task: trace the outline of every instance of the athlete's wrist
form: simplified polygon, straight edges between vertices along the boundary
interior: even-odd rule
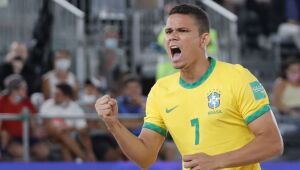
[[[215,164],[216,168],[215,166],[216,169],[221,169],[226,167],[224,160],[222,156],[223,155],[217,155],[213,156],[213,157]]]
[[[121,124],[119,120],[116,118],[112,118],[108,119],[104,120],[104,121],[109,132],[113,134],[119,127],[120,129]]]

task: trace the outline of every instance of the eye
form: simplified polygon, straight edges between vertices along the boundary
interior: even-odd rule
[[[189,32],[189,30],[184,28],[182,28],[177,30],[180,32]]]
[[[172,32],[172,30],[170,29],[166,29],[165,32],[167,34],[171,34]]]

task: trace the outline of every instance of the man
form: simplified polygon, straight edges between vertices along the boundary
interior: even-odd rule
[[[32,104],[27,96],[27,84],[23,78],[20,75],[14,74],[7,77],[4,82],[6,88],[1,97],[0,98],[0,114],[3,113],[7,114],[18,115],[24,112],[36,113],[36,110]],[[1,149],[7,152],[10,157],[14,160],[21,160],[23,155],[23,147],[22,143],[23,133],[22,121],[6,121],[0,122],[0,127]],[[37,126],[36,122],[32,120],[30,123],[31,136],[30,137],[30,148],[32,155],[33,160],[37,160],[44,161],[48,159],[49,151],[49,147],[44,140],[45,134],[42,128]]]
[[[206,48],[209,42],[209,22],[206,13],[199,8],[189,5],[180,5],[175,7],[170,11],[166,26],[166,40],[165,45],[173,65],[179,72],[159,80],[153,87],[148,96],[146,108],[146,115],[143,129],[139,137],[135,137],[121,124],[117,118],[118,109],[115,100],[107,96],[100,98],[95,105],[97,111],[103,118],[109,130],[114,136],[125,154],[133,161],[143,168],[149,167],[155,160],[160,147],[165,139],[167,131],[171,134],[183,158],[183,165],[185,169],[199,170],[212,170],[226,168],[233,170],[260,170],[259,162],[265,160],[273,156],[281,154],[283,150],[282,140],[273,115],[270,109],[267,95],[262,86],[252,74],[240,65],[233,65],[215,60],[206,56]]]
[[[28,53],[27,48],[25,44],[20,42],[13,42],[10,47],[10,49],[6,57],[4,62],[0,64],[0,89],[4,89],[4,82],[3,82],[5,78],[12,74],[20,74],[25,80],[27,84],[31,84],[28,87],[28,94],[30,95],[40,90],[40,87],[41,83],[40,79],[35,72],[31,65],[28,61]]]
[[[144,115],[145,110],[146,98],[142,93],[142,89],[140,81],[138,77],[132,75],[128,75],[128,76],[124,78],[124,80],[122,84],[123,85],[122,89],[122,93],[121,95],[117,97],[117,101],[119,110],[119,113],[129,113],[141,115]]]
[[[64,161],[70,161],[74,159],[73,156],[74,155],[80,158],[85,161],[95,161],[95,157],[93,152],[90,138],[87,132],[86,120],[82,119],[68,119],[54,118],[52,119],[45,119],[44,124],[46,129],[51,138],[56,142],[62,145],[62,153]],[[52,116],[59,115],[72,117],[73,116],[85,116],[83,111],[78,104],[72,101],[73,95],[73,90],[71,86],[64,83],[56,84],[56,88],[53,99],[49,99],[42,105],[41,110],[41,115],[46,116]],[[83,148],[72,138],[70,134],[74,133],[79,132],[78,136]]]
[[[116,98],[118,107],[118,111],[121,115],[128,114],[134,115],[139,117],[136,119],[126,119],[122,121],[122,125],[123,124],[128,128],[136,135],[140,134],[141,128],[142,123],[143,125],[143,120],[142,118],[145,114],[146,97],[142,95],[142,87],[140,81],[138,77],[133,75],[126,75],[122,83],[122,91],[121,95]]]

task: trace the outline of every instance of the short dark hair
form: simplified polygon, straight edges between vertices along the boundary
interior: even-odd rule
[[[21,86],[21,85],[24,81],[26,84],[26,82],[21,75],[17,74],[13,74],[9,76],[4,79],[4,84],[7,91],[7,93],[11,93],[14,90],[18,90]]]
[[[293,56],[286,59],[286,60],[282,62],[280,70],[279,76],[284,79],[288,79],[287,78],[286,72],[290,65],[295,64],[300,64],[300,59],[296,57]]]
[[[196,6],[189,4],[181,4],[172,8],[170,12],[169,11],[169,16],[173,14],[182,14],[189,15],[195,18],[196,21],[199,26],[199,33],[205,33],[205,32],[209,33],[209,29],[210,25],[207,13],[202,9]]]
[[[141,84],[140,78],[138,76],[134,75],[128,75],[124,77],[123,80],[122,84],[124,88],[128,83],[134,82],[138,82],[136,83]]]
[[[70,58],[71,56],[71,54],[69,50],[65,49],[59,49],[55,51],[54,56],[56,56],[58,54],[62,54]]]
[[[56,87],[58,89],[66,96],[67,96],[71,98],[73,98],[73,89],[69,84],[63,83],[59,83],[61,84],[57,84]]]

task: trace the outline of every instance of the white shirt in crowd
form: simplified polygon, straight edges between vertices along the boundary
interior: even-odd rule
[[[48,99],[50,100],[45,101],[41,107],[40,114],[43,116],[54,116],[58,115],[71,117],[74,116],[84,116],[84,112],[82,109],[76,102],[72,101],[65,105],[63,104],[59,104],[61,105],[55,104],[55,103],[53,99]],[[80,129],[86,127],[87,123],[85,119],[65,119],[64,123],[65,122],[67,126],[77,129]]]

